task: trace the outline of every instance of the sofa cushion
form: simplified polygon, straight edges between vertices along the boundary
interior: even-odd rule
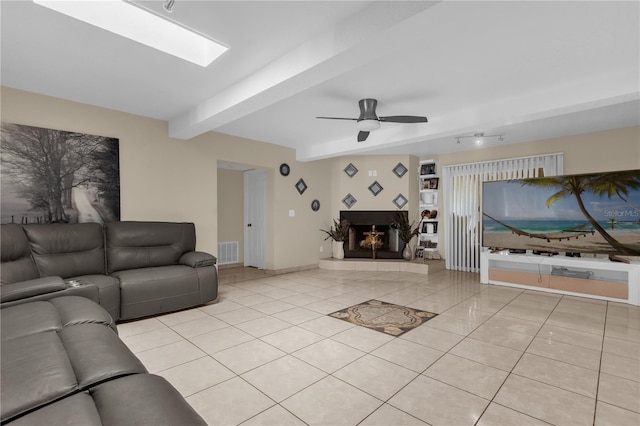
[[[107,253],[107,267],[109,274],[117,271],[177,264],[180,258],[184,253],[195,250],[195,227],[193,223],[144,222],[127,221],[111,222],[105,224],[106,245]]]
[[[162,377],[149,374],[135,374],[105,383],[92,389],[91,394],[100,413],[103,423],[109,425],[123,425],[127,424],[136,425],[206,425],[206,423],[176,390]],[[130,398],[133,394],[136,398]]]
[[[93,400],[88,391],[71,395],[27,414],[14,420],[10,424],[14,426],[50,425],[55,418],[55,424],[71,426],[100,426],[103,424],[97,409]]]
[[[98,305],[92,301],[83,297],[68,296],[56,298],[49,301],[56,309],[59,315],[63,328],[72,325],[92,323],[95,324],[101,324],[107,326],[117,333],[116,325],[112,317],[106,312],[104,308]]]
[[[63,344],[58,337],[55,331],[38,333],[4,341],[0,349],[0,372],[2,379],[2,386],[0,394],[1,420],[4,421],[36,407],[44,405],[76,391],[77,384],[73,369],[68,358]]]
[[[0,322],[2,342],[16,338],[43,332],[60,330],[66,326],[77,324],[94,323],[109,327],[112,331],[116,333],[116,326],[110,315],[100,306],[88,299],[76,296],[66,296],[52,299],[48,301],[37,301],[4,308],[0,310]]]
[[[0,227],[0,254],[2,265],[0,269],[0,283],[11,283],[39,278],[41,277],[31,255],[28,240],[23,228],[19,225],[15,224],[2,224]]]
[[[80,324],[66,327],[59,331],[58,335],[64,346],[74,371],[79,389],[85,389],[109,379],[126,375],[147,372],[144,366],[112,330],[99,324]]]
[[[111,329],[101,324],[88,323],[67,326],[57,331],[42,332],[3,341],[1,349],[0,372],[2,376],[1,404],[1,421],[5,421],[52,402],[58,399],[89,388],[105,381],[131,374],[148,372],[141,363]]]
[[[204,421],[172,386],[163,377],[147,374],[137,374],[131,376],[115,379],[95,387],[86,392],[77,393],[32,412],[13,421],[11,425],[19,426],[48,425],[54,418],[56,424],[84,426],[115,425],[206,425]]]
[[[101,225],[97,223],[75,223],[73,224],[36,224],[23,226],[28,239],[33,258],[42,277],[51,276],[58,276],[65,278],[82,275],[105,274],[104,234]]]
[[[4,308],[0,310],[0,335],[3,342],[20,337],[43,332],[59,330],[62,326],[59,314],[55,306],[48,302],[40,301]]]
[[[196,305],[201,304],[200,285],[197,269],[181,265],[173,266],[166,266],[119,271],[112,274],[120,280],[121,302],[121,319],[129,319],[182,309]]]

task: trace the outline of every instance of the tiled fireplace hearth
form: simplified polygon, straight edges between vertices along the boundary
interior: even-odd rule
[[[344,245],[345,258],[372,258],[373,254],[372,245],[371,247],[373,226],[378,234],[375,255],[376,259],[401,259],[404,244],[399,238],[397,230],[390,227],[390,223],[399,211],[340,211],[340,220],[349,220],[351,226],[348,239]],[[408,215],[407,211],[400,211],[401,214]]]

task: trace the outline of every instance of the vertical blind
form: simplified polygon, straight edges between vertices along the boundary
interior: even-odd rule
[[[482,182],[487,181],[515,179],[559,175],[563,173],[563,153],[545,155],[448,166],[443,167],[443,176],[442,187],[444,199],[445,253],[446,268],[461,271],[476,272],[480,270],[482,192]]]

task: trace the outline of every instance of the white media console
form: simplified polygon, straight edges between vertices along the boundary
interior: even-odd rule
[[[640,305],[640,263],[621,263],[599,258],[575,258],[558,255],[554,256],[533,255],[525,254],[493,253],[486,251],[481,253],[481,283],[502,285],[613,301],[636,305]]]

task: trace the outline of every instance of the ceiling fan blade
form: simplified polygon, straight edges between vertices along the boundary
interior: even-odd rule
[[[318,119],[328,119],[345,120],[349,120],[356,121],[359,120],[355,118],[351,118],[335,117],[315,117]]]
[[[366,140],[370,132],[366,131],[360,131],[357,138],[358,142],[362,142]]]
[[[379,120],[383,122],[407,123],[415,123],[428,122],[427,117],[419,116],[388,116],[386,117],[379,117]]]

